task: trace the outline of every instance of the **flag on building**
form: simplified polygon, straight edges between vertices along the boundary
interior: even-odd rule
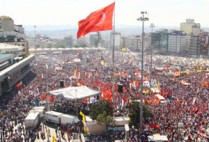
[[[20,88],[22,85],[22,81],[21,81],[16,85],[16,89],[20,89]]]
[[[78,23],[78,27],[77,38],[84,36],[90,32],[94,32],[108,30],[112,30],[112,19],[115,3],[113,3],[109,5],[108,6],[93,12],[84,19],[80,20]]]

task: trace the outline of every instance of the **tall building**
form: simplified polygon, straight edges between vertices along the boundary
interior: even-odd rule
[[[201,32],[200,27],[201,29],[200,23],[195,23],[195,20],[193,19],[186,19],[186,23],[181,23],[180,26],[180,30],[181,30],[186,33],[189,34],[193,33],[194,34],[199,34]]]
[[[13,19],[7,16],[1,16],[0,19],[0,32],[6,31],[10,32],[14,31],[14,23]]]
[[[73,36],[68,36],[64,38],[63,43],[66,48],[71,47],[75,46],[74,45],[74,41]]]
[[[123,48],[124,46],[132,51],[139,51],[137,52],[141,51],[142,47],[142,43],[141,40],[142,42],[141,36],[129,36],[125,38],[123,38],[124,42],[121,42],[124,44]]]
[[[168,37],[169,31],[167,29],[163,29],[158,31],[157,31],[153,33],[152,34],[151,38],[153,49],[159,50],[160,51],[167,52],[168,50]]]
[[[190,40],[188,54],[193,55],[194,55],[198,56],[199,52],[198,54],[199,50],[199,43],[200,39],[199,35],[192,35],[194,34],[190,35]]]
[[[12,87],[22,80],[23,77],[30,72],[30,67],[31,67],[30,63],[35,59],[35,55],[31,55],[27,56],[28,52],[28,43],[25,39],[24,28],[20,25],[14,25],[14,23],[13,19],[7,16],[1,16],[0,19],[0,95],[1,95],[8,92],[8,91],[12,89]]]
[[[118,32],[113,33],[115,32],[111,32],[110,41],[110,48],[114,47],[113,46],[113,35],[115,38],[115,42],[114,40],[115,44],[114,45],[115,49],[120,49],[121,47],[121,34],[122,33]]]
[[[151,48],[151,44],[152,40],[151,34],[145,34],[144,39],[144,50],[149,49]]]
[[[132,51],[141,52],[142,48],[142,36],[138,35],[134,36],[130,36],[124,37],[123,36],[121,44],[123,48],[124,47],[130,49]],[[151,38],[150,34],[145,34],[144,39],[144,50],[148,49],[149,47],[150,49],[151,43]]]
[[[153,33],[152,34],[152,43],[153,49],[157,50],[161,52],[179,53],[184,53],[189,50],[190,36],[185,33],[182,31],[177,30],[169,31],[166,29],[162,29],[164,30],[157,31]]]
[[[186,38],[186,34],[181,31],[173,31],[169,33],[168,36],[168,52],[177,53],[184,52],[185,50],[186,44],[187,46],[186,40],[187,42]]]
[[[7,16],[1,16],[0,19],[0,43],[6,43],[20,46],[24,46],[25,47],[24,51],[28,53],[28,43],[25,38],[25,36],[24,29],[22,25],[15,25],[13,19]]]
[[[82,37],[76,40],[76,46],[85,47],[88,45],[86,37]]]
[[[208,51],[209,45],[209,37],[208,33],[201,33],[200,36],[199,45],[200,43],[199,48],[200,52],[199,50],[200,54],[201,55],[209,55],[209,49]]]
[[[192,55],[201,56],[199,55],[209,56],[209,49],[208,51],[209,45],[208,40],[209,42],[209,37],[208,33],[202,33],[198,35],[191,34],[193,35],[190,35],[190,40],[188,53]]]
[[[99,46],[98,45],[98,43],[99,37],[98,39],[98,34],[92,34],[89,36],[90,40],[90,46],[95,47]]]

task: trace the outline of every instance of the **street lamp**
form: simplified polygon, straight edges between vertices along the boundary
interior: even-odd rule
[[[137,21],[142,21],[142,46],[141,59],[142,57],[141,62],[141,74],[140,89],[141,89],[140,92],[140,129],[142,133],[142,126],[143,110],[143,68],[144,60],[143,62],[144,43],[144,21],[147,21],[150,20],[146,17],[143,16],[148,13],[144,11],[141,11],[142,17],[138,18],[137,17]]]
[[[153,38],[152,40],[153,36],[153,29],[155,26],[152,22],[150,26],[151,30],[151,57],[150,70],[150,85],[151,85],[152,71],[152,54],[153,54],[152,50],[153,46],[152,48],[153,45],[152,44]]]

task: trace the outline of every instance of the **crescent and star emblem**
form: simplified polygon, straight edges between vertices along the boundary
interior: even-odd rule
[[[100,20],[96,25],[100,25],[103,24],[106,18],[106,12],[105,14],[103,11],[102,16]]]

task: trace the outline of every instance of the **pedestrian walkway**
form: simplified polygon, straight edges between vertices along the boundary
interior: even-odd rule
[[[45,135],[45,139],[42,139],[41,137],[41,133],[39,133],[39,140],[36,136],[36,138],[35,142],[57,142],[55,141],[60,140],[62,142],[69,142],[67,138],[67,134],[65,132],[64,137],[65,138],[62,138],[61,133],[61,131],[59,130],[57,130],[57,135],[56,133],[56,129],[48,126],[41,123],[43,130],[41,131],[44,131]]]

